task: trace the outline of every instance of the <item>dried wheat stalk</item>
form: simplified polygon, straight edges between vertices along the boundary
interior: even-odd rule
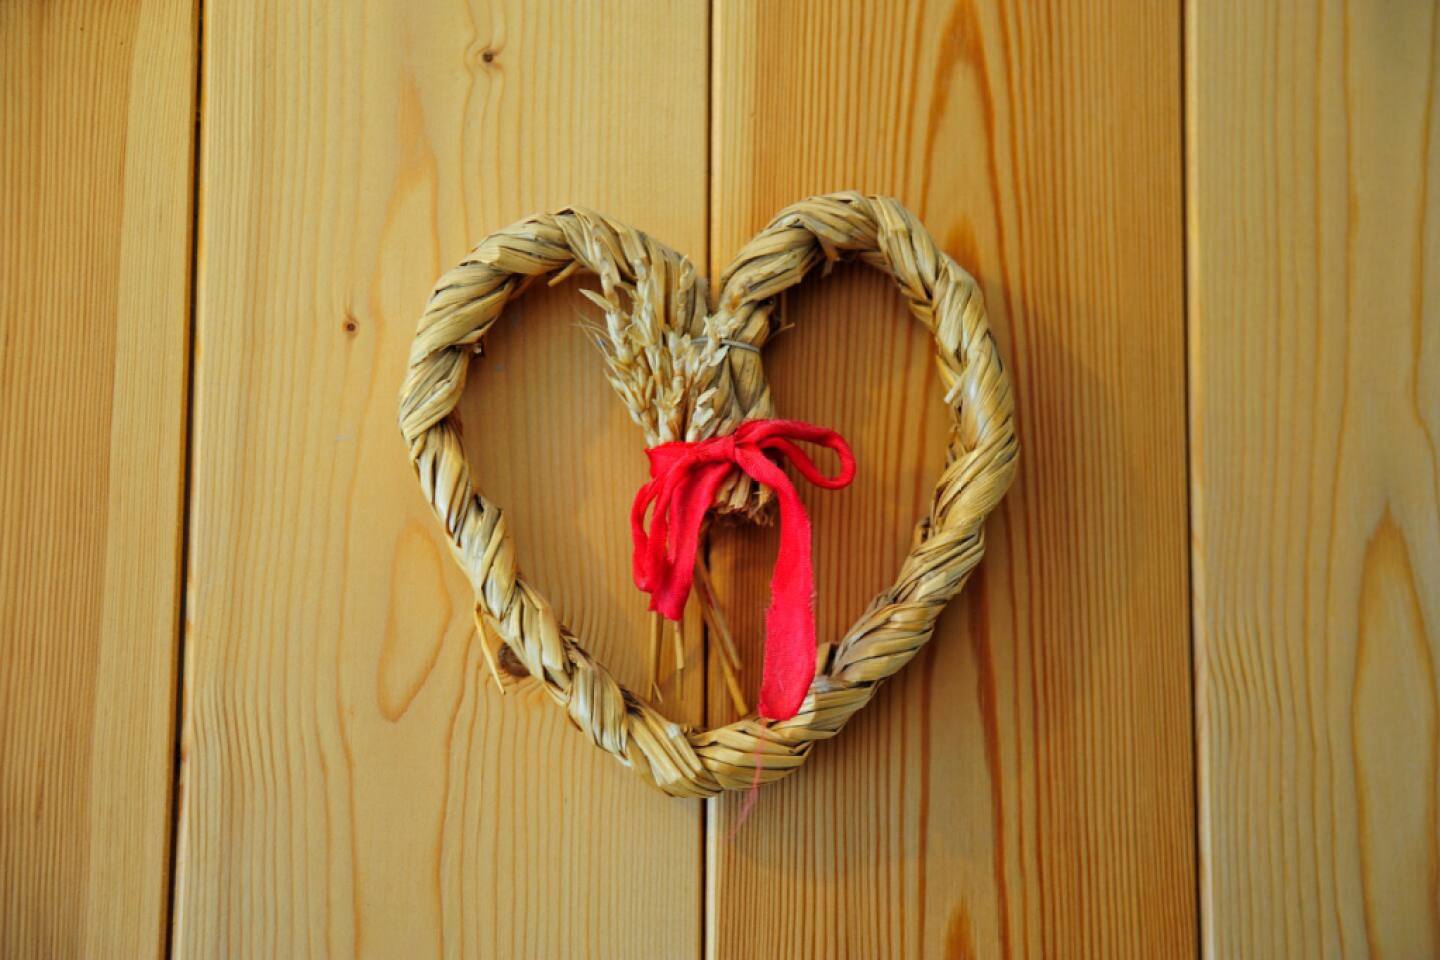
[[[507,648],[486,653],[492,671],[506,671],[504,654],[545,688],[592,740],[671,795],[699,797],[779,779],[801,766],[815,741],[831,738],[930,638],[941,609],[959,591],[984,552],[983,523],[1011,483],[1017,456],[1011,386],[988,325],[976,282],[941,251],[917,220],[894,200],[847,193],[810,198],[784,210],[743,248],[722,278],[717,310],[709,311],[705,284],[688,261],[639,232],[579,207],[531,217],[487,238],[440,280],[419,324],[400,401],[400,425],[422,486],[476,592],[477,622]],[[894,277],[915,316],[934,333],[940,374],[954,418],[945,469],[898,576],[838,642],[820,646],[817,675],[798,715],[772,724],[752,716],[712,730],[692,731],[666,719],[643,698],[621,687],[558,620],[546,600],[520,576],[505,517],[473,487],[455,412],[473,353],[507,302],[536,277],[582,270],[598,276],[601,289],[588,293],[603,315],[587,329],[605,354],[610,380],[651,445],[675,439],[697,440],[729,432],[744,420],[774,415],[759,352],[770,335],[775,298],[816,267],[853,255]],[[714,510],[762,519],[770,494],[739,474],[719,495]]]

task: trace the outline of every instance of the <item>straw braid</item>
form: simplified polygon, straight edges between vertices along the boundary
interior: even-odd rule
[[[476,591],[476,623],[498,635],[518,663],[548,691],[592,740],[674,796],[705,796],[781,778],[802,764],[814,741],[831,737],[925,644],[944,605],[960,590],[984,551],[983,523],[1010,484],[1017,457],[1010,381],[993,342],[976,282],[942,252],[915,218],[894,200],[847,193],[812,198],[787,208],[745,246],[723,277],[718,311],[707,315],[704,284],[687,261],[636,231],[579,208],[533,217],[488,238],[438,283],[418,330],[401,399],[401,427],[422,485]],[[816,678],[799,713],[790,720],[768,724],[752,717],[709,731],[685,731],[617,683],[558,621],[545,599],[516,573],[513,542],[500,511],[473,489],[453,410],[463,389],[469,356],[506,303],[535,276],[581,268],[599,275],[606,326],[591,330],[606,356],[610,378],[652,444],[675,438],[698,439],[728,432],[744,420],[773,414],[759,353],[770,333],[774,298],[817,266],[853,254],[894,277],[918,319],[935,335],[940,373],[954,417],[946,467],[894,585],[881,593],[839,643],[821,645]],[[766,493],[739,481],[723,492],[717,508],[758,516]]]

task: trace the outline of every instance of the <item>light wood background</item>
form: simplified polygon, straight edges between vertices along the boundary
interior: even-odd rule
[[[1259,4],[1028,0],[494,2],[131,0],[0,4],[0,465],[0,956],[943,957],[1440,956],[1440,187],[1440,14],[1425,0]],[[534,690],[496,691],[471,632],[469,595],[414,484],[393,418],[406,347],[433,278],[482,236],[528,212],[580,201],[654,233],[717,275],[740,244],[786,202],[840,187],[895,195],[981,283],[1018,387],[1022,472],[990,530],[988,558],[921,658],[797,775],[756,800],[667,801],[592,747]],[[513,518],[525,569],[627,683],[645,676],[644,600],[629,583],[625,508],[644,471],[638,440],[576,325],[587,308],[574,283],[526,297],[491,336],[462,408],[478,480]],[[882,279],[854,268],[790,295],[767,367],[782,411],[841,428],[861,456],[862,478],[843,494],[812,492],[821,632],[840,631],[893,572],[939,464],[942,412],[926,339]],[[710,547],[718,583],[754,664],[774,532],[733,529]],[[665,705],[681,720],[726,719],[726,697],[692,623],[685,672],[664,672]]]
[[[1429,3],[1232,3],[1197,4],[1189,23],[1191,443],[1202,882],[1204,943],[1213,955],[1440,957],[1440,461],[1440,52],[1440,9]]]
[[[612,4],[583,14],[568,4],[378,4],[366,8],[290,2],[218,5],[205,14],[190,553],[175,916],[175,950],[183,956],[276,955],[683,956],[699,944],[702,822],[699,804],[667,803],[593,747],[536,691],[504,699],[489,685],[471,623],[472,598],[416,485],[396,423],[396,397],[415,323],[436,275],[491,229],[578,198],[694,250],[705,244],[706,9],[699,5]],[[577,322],[582,299],[562,293],[525,302],[498,334],[466,408],[508,425],[469,431],[481,486],[512,510],[525,563],[565,616],[633,682],[644,674],[645,601],[628,582],[626,511],[642,453]],[[637,861],[636,838],[664,854]]]
[[[1193,954],[1195,923],[1186,530],[1179,8],[1126,0],[1028,13],[1007,4],[720,3],[713,26],[712,273],[790,198],[847,187],[899,197],[978,278],[1016,380],[1023,468],[990,532],[983,570],[943,620],[933,644],[829,749],[819,749],[804,774],[766,791],[733,841],[726,838],[743,799],[713,805],[707,857],[712,957],[1153,956]],[[821,635],[838,636],[893,577],[943,463],[945,416],[928,334],[907,315],[887,281],[855,272],[807,286],[785,305],[793,329],[766,354],[777,405],[785,414],[836,426],[855,444],[862,480],[842,495],[805,491],[815,516]],[[745,636],[758,637],[774,539],[753,535],[712,548],[738,566],[733,589]]]
[[[145,956],[159,952],[168,924],[184,502],[194,176],[196,10],[183,0],[151,0],[103,5],[69,0],[44,4],[0,3],[0,957]]]

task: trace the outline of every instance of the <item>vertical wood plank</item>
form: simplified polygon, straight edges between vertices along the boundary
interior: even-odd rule
[[[170,832],[189,324],[196,32],[192,2],[159,0],[109,4],[61,3],[0,5],[0,375],[0,623],[0,954],[17,957],[156,956],[163,951],[170,869]]]
[[[1188,30],[1192,444],[1204,945],[1208,956],[1440,956],[1440,460],[1440,142],[1440,14],[1430,3],[1335,3],[1191,3]]]
[[[847,188],[896,196],[918,213],[950,253],[977,275],[1016,378],[1022,453],[1019,480],[989,531],[989,555],[925,653],[834,742],[820,745],[801,774],[762,793],[742,824],[743,799],[714,803],[707,855],[710,957],[1183,956],[1196,951],[1186,490],[1179,7],[1127,1],[1007,4],[978,0],[860,4],[721,0],[714,11],[712,273],[782,205],[811,193]],[[941,463],[945,417],[926,333],[907,317],[888,281],[852,269],[791,296],[783,314],[794,326],[766,355],[779,412],[839,428],[856,446],[861,479],[842,494],[806,491],[815,524],[820,635],[835,637],[894,574]],[[718,536],[711,549],[726,600],[755,664],[774,535],[743,531]]]
[[[414,326],[435,278],[486,234],[531,211],[581,202],[626,220],[699,257],[705,250],[706,7],[703,3],[624,0],[593,5],[475,1],[423,4],[220,3],[206,17],[202,259],[199,266],[193,524],[176,942],[180,955],[577,957],[688,956],[699,951],[701,806],[666,799],[591,745],[538,690],[525,687],[502,698],[491,684],[471,624],[472,598],[416,485],[396,424],[396,399]],[[507,509],[525,570],[590,645],[638,689],[646,660],[644,598],[628,582],[627,503],[645,473],[640,436],[604,381],[601,359],[577,328],[577,312],[589,312],[573,288],[528,295],[487,345],[462,412],[480,487]],[[697,670],[686,703],[700,704]]]
[[[195,67],[195,12],[189,0],[103,4],[65,3],[0,5],[0,423],[0,750],[0,954],[7,956],[157,956],[163,951],[168,891],[189,314]]]

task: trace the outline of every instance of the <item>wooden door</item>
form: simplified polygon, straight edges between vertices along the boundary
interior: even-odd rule
[[[370,0],[58,2],[1,4],[0,457],[0,954],[7,956],[939,957],[1430,956],[1440,953],[1440,462],[1440,143],[1440,17],[1431,4],[741,0]],[[988,531],[987,557],[922,654],[797,775],[748,799],[668,800],[594,748],[533,685],[497,690],[471,620],[472,598],[416,485],[394,418],[407,347],[434,278],[482,237],[527,213],[579,202],[648,231],[717,278],[739,247],[789,201],[842,188],[898,197],[978,280],[1016,386],[1022,468]],[[571,280],[515,303],[488,339],[461,407],[475,476],[509,515],[527,574],[622,680],[639,688],[647,675],[645,598],[630,584],[626,510],[645,469],[640,440],[578,325],[591,306]],[[847,266],[784,297],[766,368],[781,412],[838,428],[856,447],[860,479],[842,494],[803,491],[814,522],[820,635],[842,631],[895,572],[943,459],[945,416],[928,340],[884,278]],[[757,663],[774,530],[734,528],[713,538],[709,560],[748,665]],[[730,720],[729,697],[698,617],[660,677],[666,711],[687,724]]]

